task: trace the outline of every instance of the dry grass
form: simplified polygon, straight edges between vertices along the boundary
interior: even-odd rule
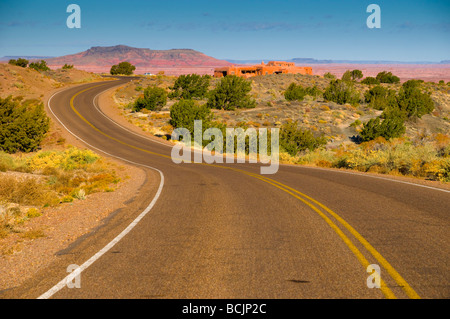
[[[88,150],[82,150],[72,147],[62,151],[42,151],[32,154],[16,156],[0,153],[0,202],[0,239],[17,230],[17,226],[22,225],[27,219],[38,217],[42,214],[41,208],[71,202],[75,200],[84,200],[89,194],[105,191],[109,192],[115,189],[111,186],[117,184],[120,180],[116,175],[115,170],[104,163],[98,155]]]
[[[308,164],[323,167],[344,168],[351,169],[363,172],[371,172],[384,174],[408,176],[444,182],[450,182],[450,136],[442,134],[435,134],[423,139],[412,140],[404,138],[400,138],[387,141],[383,138],[378,138],[375,140],[359,145],[350,145],[329,149],[322,149],[300,155],[296,157],[290,157],[284,154],[284,161],[289,163],[304,164]]]
[[[27,231],[22,234],[21,233],[21,237],[25,239],[32,240],[38,238],[45,237],[45,233],[40,229],[36,229],[38,230],[33,230]]]

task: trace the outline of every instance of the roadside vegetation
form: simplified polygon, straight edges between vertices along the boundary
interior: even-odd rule
[[[27,231],[27,221],[45,214],[47,208],[83,200],[93,193],[115,191],[120,180],[113,166],[104,161],[100,156],[88,150],[82,150],[65,144],[65,140],[54,128],[44,109],[42,99],[44,95],[57,87],[61,87],[68,83],[77,83],[79,79],[90,81],[97,79],[95,76],[67,65],[61,69],[52,71],[44,71],[46,64],[39,62],[37,71],[27,66],[28,61],[19,59],[0,66],[0,240],[12,233],[19,233],[29,240],[46,235],[41,231]],[[20,85],[11,86],[16,80]]]
[[[168,138],[174,128],[183,127],[193,130],[193,120],[199,119],[203,120],[204,128],[215,127],[222,130],[226,127],[255,128],[280,127],[280,144],[282,161],[326,167],[353,169],[360,171],[409,176],[445,182],[449,181],[450,84],[443,81],[437,83],[412,80],[401,83],[399,77],[385,70],[372,77],[364,77],[362,70],[348,70],[339,78],[330,73],[320,76],[286,74],[259,76],[247,79],[230,76],[219,78],[195,75],[186,75],[178,77],[162,76],[142,79],[116,91],[114,97],[117,103],[122,106],[130,122],[155,135]],[[157,87],[167,91],[167,100],[162,107],[137,110],[134,106],[145,94],[145,90]]]
[[[37,217],[43,214],[46,207],[52,207],[62,204],[84,199],[91,194],[98,192],[113,192],[120,180],[116,175],[115,171],[111,168],[96,154],[89,150],[82,150],[72,147],[63,150],[56,151],[41,151],[33,153],[12,155],[0,151],[0,238],[5,237],[10,233],[19,231],[24,222],[31,218]]]
[[[44,110],[43,103],[35,100],[28,100],[22,103],[11,97],[4,99],[0,98],[0,150],[8,153],[23,152],[28,152],[35,151],[39,146],[49,128],[49,119]]]
[[[134,71],[136,68],[135,66],[128,62],[122,62],[120,63],[112,66],[110,70],[110,74],[113,75],[132,75]]]

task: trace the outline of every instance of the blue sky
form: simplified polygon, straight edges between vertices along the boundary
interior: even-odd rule
[[[190,48],[220,59],[288,59],[298,57],[307,57],[319,59],[423,61],[450,60],[450,0],[407,1],[403,0],[326,0],[277,0],[185,0],[173,1],[131,0],[123,1],[113,0],[95,1],[78,0],[60,1],[48,0],[20,1],[0,0],[0,56],[38,55],[47,56],[57,56],[81,52],[93,46],[107,46],[121,44],[137,47],[155,49]],[[81,29],[69,29],[66,25],[66,8],[71,2],[81,6]],[[366,25],[366,8],[371,2],[381,6],[381,29],[369,29]]]

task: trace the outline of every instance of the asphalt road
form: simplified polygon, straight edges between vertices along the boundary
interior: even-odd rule
[[[213,166],[187,163],[175,164],[170,158],[171,148],[125,130],[109,120],[94,107],[93,100],[99,93],[128,79],[83,85],[62,91],[51,98],[50,108],[56,119],[75,135],[96,150],[144,166],[149,181],[129,203],[126,208],[114,214],[104,226],[74,243],[58,255],[58,260],[21,286],[4,293],[3,297],[24,298],[50,297],[55,298],[346,298],[449,298],[449,222],[450,192],[339,171],[282,165],[275,175],[259,175],[259,164],[230,164]],[[55,286],[67,276],[68,264],[85,265],[90,260],[79,276],[81,288],[69,288],[65,285]],[[380,266],[381,288],[369,288],[367,267],[370,263]],[[116,243],[101,251],[150,205],[151,209]]]

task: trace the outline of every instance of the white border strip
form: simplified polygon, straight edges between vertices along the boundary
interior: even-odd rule
[[[362,173],[352,172],[341,170],[338,169],[334,170],[323,168],[310,166],[302,165],[296,166],[298,165],[286,164],[279,164],[282,165],[291,167],[302,168],[313,169],[326,171],[333,172],[342,173],[361,176],[363,177],[367,177],[384,180],[394,182],[406,184],[414,186],[426,188],[443,192],[450,193],[450,191],[448,190],[443,189],[435,187],[408,182],[389,178],[367,174]]]
[[[160,196],[164,185],[164,174],[159,169],[142,164],[136,163],[120,157],[111,154],[91,145],[79,137],[67,128],[55,114],[51,108],[50,101],[54,96],[62,91],[53,94],[47,102],[49,109],[53,115],[58,121],[67,131],[90,147],[103,153],[118,159],[137,165],[143,166],[150,169],[156,170],[160,175],[160,183],[157,191],[152,201],[142,213],[117,236],[110,242],[73,272],[67,276],[49,290],[36,299],[48,299],[63,288],[77,276],[91,265],[114,246],[138,224],[153,207]]]

